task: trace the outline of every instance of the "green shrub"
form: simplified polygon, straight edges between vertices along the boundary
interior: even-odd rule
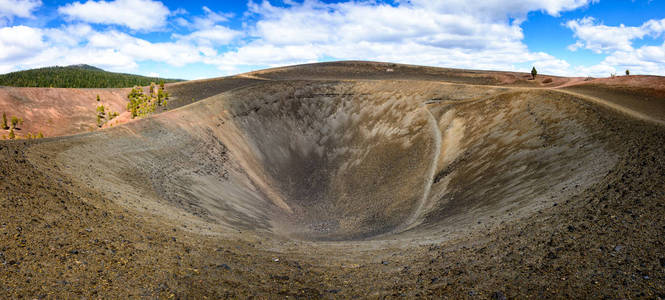
[[[6,130],[10,128],[9,127],[7,123],[7,118],[5,113],[3,111],[3,118],[2,125],[2,129]]]
[[[14,138],[15,140],[15,134],[13,129],[14,128],[10,129],[9,134],[9,139],[13,140]]]
[[[104,117],[105,115],[105,106],[103,104],[99,106],[98,105],[96,110],[99,116]]]
[[[161,105],[161,100],[165,93],[160,89],[155,99],[154,95],[146,95],[143,93],[143,89],[139,87],[134,87],[128,95],[129,102],[127,105],[127,110],[132,113],[132,118],[143,117],[155,112],[156,106]]]

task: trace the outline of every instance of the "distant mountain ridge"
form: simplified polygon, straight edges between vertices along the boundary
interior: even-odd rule
[[[149,77],[131,74],[109,72],[93,66],[85,64],[78,64],[78,65],[46,67],[14,72],[0,75],[0,86],[29,87],[79,88],[126,88],[136,86],[146,86],[153,82],[157,83],[163,81],[166,83],[183,81],[178,79],[169,79],[154,77]]]
[[[65,66],[71,68],[76,68],[85,70],[102,71],[106,71],[100,68],[85,64],[77,64],[75,65]]]

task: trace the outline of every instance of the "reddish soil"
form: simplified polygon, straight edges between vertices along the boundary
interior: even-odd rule
[[[8,117],[15,116],[23,119],[24,123],[15,133],[19,136],[24,136],[29,133],[36,134],[40,132],[47,137],[60,136],[92,131],[96,129],[96,109],[98,105],[103,104],[115,112],[122,112],[126,110],[127,96],[129,89],[72,89],[50,88],[28,88],[0,87],[0,113],[4,112]],[[0,135],[7,135],[8,131],[0,130]],[[96,101],[96,95],[100,96],[101,102]]]

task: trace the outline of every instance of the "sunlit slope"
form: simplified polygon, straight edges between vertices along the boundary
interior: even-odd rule
[[[606,134],[598,124],[598,108],[564,94],[551,91],[513,91],[500,88],[412,81],[295,81],[291,82],[267,82],[233,90],[194,104],[146,119],[92,134],[64,138],[52,143],[69,148],[57,156],[65,171],[78,181],[135,210],[164,216],[171,221],[188,223],[193,230],[228,235],[247,231],[298,239],[337,240],[426,235],[433,239],[445,239],[451,234],[487,224],[530,214],[551,202],[564,201],[598,180],[616,162],[606,143]],[[49,151],[49,143],[40,145],[41,151]]]

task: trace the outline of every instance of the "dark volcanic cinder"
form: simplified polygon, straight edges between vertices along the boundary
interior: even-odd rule
[[[593,87],[554,89],[547,84],[522,81],[520,74],[428,68],[390,64],[346,62],[273,69],[226,78],[173,85],[174,101],[183,107],[93,133],[39,140],[0,141],[0,294],[10,297],[114,298],[136,297],[185,298],[306,297],[310,298],[365,297],[542,298],[665,297],[663,229],[665,225],[665,132],[660,115],[626,93],[605,101],[602,84],[594,83]],[[553,85],[570,83],[569,79],[553,78]],[[650,98],[658,110],[663,99]],[[200,100],[186,106],[190,97]]]

